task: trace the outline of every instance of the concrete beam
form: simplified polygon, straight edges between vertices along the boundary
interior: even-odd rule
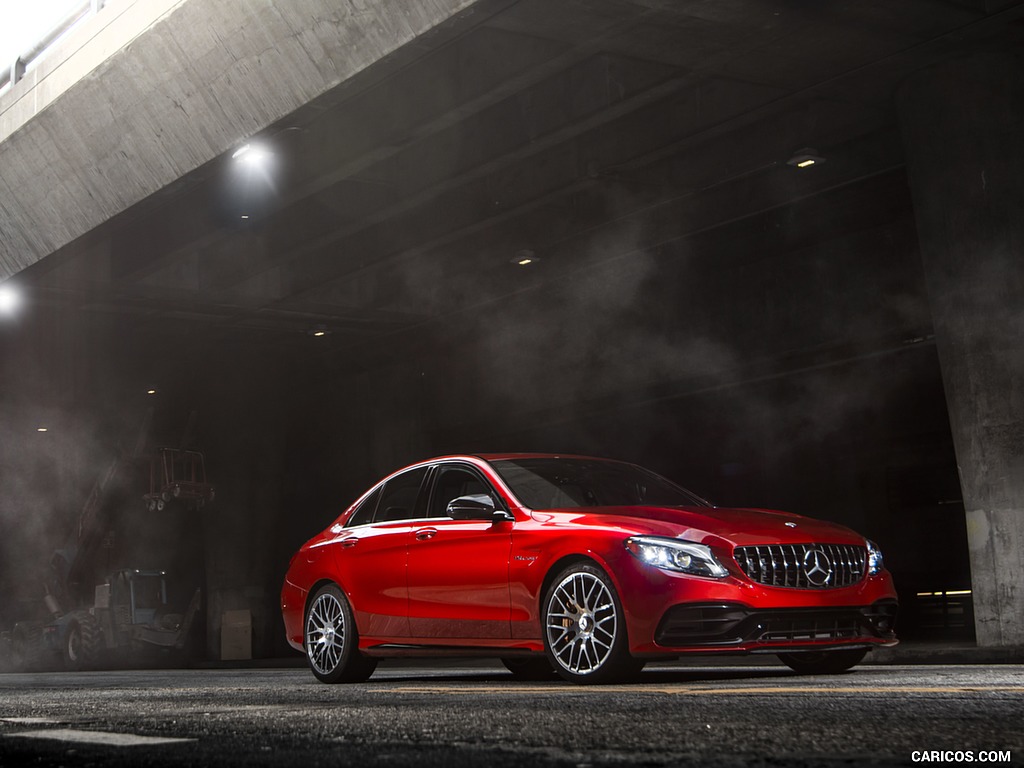
[[[370,80],[423,54],[423,49],[409,44],[433,34],[425,46],[438,46],[452,31],[478,22],[489,7],[502,5],[485,0],[433,0],[412,4],[398,0],[338,3],[331,0],[269,0],[257,5],[243,0],[163,0],[115,5],[67,42],[71,50],[15,85],[0,103],[0,280],[13,275],[319,96],[359,75]]]
[[[923,71],[902,88],[899,104],[921,248],[966,512],[977,642],[984,646],[1024,646],[1024,388],[1024,311],[1024,224],[1019,213],[1024,203],[1024,151],[1019,136],[1024,117],[1024,58],[1016,48],[984,52]]]

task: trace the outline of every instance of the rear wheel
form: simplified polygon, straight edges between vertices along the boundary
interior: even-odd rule
[[[68,627],[62,648],[62,652],[65,668],[71,671],[81,670],[91,665],[95,660],[99,648],[100,638],[99,626],[92,614],[82,611],[75,611]]]
[[[361,654],[358,649],[358,635],[349,603],[338,586],[331,584],[319,589],[310,604],[305,618],[304,645],[311,670],[318,679],[325,683],[362,682],[370,677],[376,666],[377,661]]]
[[[534,657],[510,657],[501,659],[502,663],[512,674],[517,680],[532,681],[551,680],[557,675],[546,655]]]
[[[785,664],[795,671],[801,674],[835,674],[847,671],[862,661],[868,652],[867,648],[827,651],[787,653],[778,654],[778,658]]]
[[[21,622],[15,626],[12,635],[12,660],[16,669],[22,671],[37,671],[42,667],[45,653],[42,643],[42,626],[35,622]]]
[[[630,657],[623,610],[613,585],[605,572],[592,563],[578,562],[568,567],[555,576],[544,600],[544,644],[547,657],[552,666],[564,679],[581,684],[595,684],[620,681],[638,673],[644,664]]]

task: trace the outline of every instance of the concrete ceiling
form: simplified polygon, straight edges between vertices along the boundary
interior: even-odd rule
[[[422,50],[401,68],[358,88],[341,86],[255,135],[273,152],[273,170],[246,175],[227,152],[21,273],[38,301],[101,316],[123,317],[143,332],[180,337],[184,333],[271,346],[323,344],[335,353],[372,358],[384,339],[415,339],[415,331],[500,310],[504,300],[571,281],[595,266],[698,238],[708,253],[727,254],[737,243],[725,236],[726,229],[787,206],[840,205],[830,225],[865,221],[907,196],[902,184],[891,180],[904,161],[892,99],[907,73],[978,47],[1023,42],[1022,4],[976,0],[865,0],[856,3],[743,0],[522,0],[494,6],[454,39],[418,42]],[[827,162],[802,171],[786,163],[802,147],[813,147]],[[513,262],[526,252],[540,260],[523,268]],[[317,327],[331,332],[322,339],[308,335]]]

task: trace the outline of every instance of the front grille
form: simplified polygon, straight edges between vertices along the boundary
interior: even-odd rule
[[[737,563],[747,576],[757,583],[778,587],[806,589],[824,589],[850,586],[860,581],[864,577],[867,554],[864,546],[831,544],[788,544],[738,547],[733,551]]]

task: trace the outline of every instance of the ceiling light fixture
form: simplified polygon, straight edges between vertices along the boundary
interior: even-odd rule
[[[327,336],[331,333],[326,327],[322,326],[317,326],[307,331],[308,335],[318,338],[322,338]]]
[[[44,427],[38,427],[36,431],[40,433],[44,433],[48,432],[48,428]]]
[[[272,155],[269,149],[259,144],[246,144],[235,151],[232,155],[232,159],[247,166],[262,166]]]
[[[516,252],[515,256],[511,259],[511,263],[521,266],[525,266],[539,262],[540,260],[536,255],[534,251],[529,249],[524,249]]]
[[[787,161],[787,165],[799,168],[805,168],[825,162],[825,158],[819,155],[816,149],[810,148],[804,148],[799,150]]]
[[[5,314],[13,314],[21,302],[21,298],[19,292],[11,285],[0,285],[0,313]]]
[[[150,389],[148,390],[147,391],[147,395],[154,395],[156,394],[156,390],[154,389]]]

